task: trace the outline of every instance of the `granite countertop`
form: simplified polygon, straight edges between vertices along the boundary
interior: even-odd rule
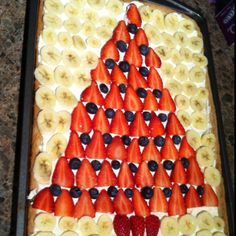
[[[11,208],[13,179],[14,169],[15,151],[18,111],[18,100],[21,77],[21,65],[24,25],[24,21],[26,6],[26,0],[1,0],[0,3],[0,67],[0,153],[0,236],[10,235]],[[201,12],[207,20],[209,29],[214,61],[221,108],[228,155],[233,184],[234,182],[234,121],[234,46],[228,46],[214,18],[215,7],[209,4],[207,0],[180,0],[184,3]]]

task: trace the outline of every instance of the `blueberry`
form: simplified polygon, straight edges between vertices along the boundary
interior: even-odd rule
[[[151,199],[153,195],[153,189],[150,187],[144,187],[141,189],[141,193],[144,199]]]
[[[131,138],[129,136],[125,135],[123,137],[122,135],[122,140],[124,144],[128,146],[128,144],[129,146],[131,142]]]
[[[160,113],[158,116],[161,121],[162,122],[168,121],[167,120],[167,115],[163,113]]]
[[[103,83],[99,85],[100,91],[105,94],[109,93],[108,92],[108,87],[104,84]]]
[[[118,40],[116,43],[116,45],[119,51],[122,52],[126,52],[127,48],[127,46],[125,42],[121,40]]]
[[[165,139],[161,136],[157,136],[154,138],[154,142],[156,146],[161,147],[164,145],[165,141]]]
[[[113,118],[115,115],[115,111],[111,108],[109,108],[105,110],[105,114],[107,118]]]
[[[128,122],[132,122],[134,119],[134,114],[133,113],[129,111],[125,111],[124,116],[125,114],[125,117]]]
[[[177,135],[173,135],[172,139],[175,145],[176,143],[176,145],[180,144],[181,140],[181,137]]]
[[[98,195],[99,195],[99,191],[95,188],[91,188],[89,191],[89,193],[92,199],[97,199]]]
[[[156,89],[155,90],[154,88],[153,93],[156,98],[161,98],[162,94],[162,92],[160,90]]]
[[[132,198],[133,196],[133,190],[129,188],[126,188],[128,189],[124,189],[126,190],[124,191],[127,198]]]
[[[149,73],[149,71],[147,67],[140,67],[139,70],[140,74],[145,77],[147,77]]]
[[[97,171],[101,169],[102,164],[97,160],[93,160],[91,163],[92,166],[95,171]]]
[[[165,160],[163,163],[163,167],[167,170],[172,170],[174,167],[174,163],[173,162],[169,160]]]
[[[170,197],[172,193],[171,189],[169,188],[164,188],[163,191],[166,198]]]
[[[154,172],[158,169],[158,165],[156,161],[152,160],[151,159],[148,163],[148,167],[150,171]]]
[[[140,138],[139,136],[138,142],[140,146],[145,146],[149,143],[149,139],[147,137],[143,136],[141,136]]]
[[[118,170],[120,167],[120,162],[116,160],[113,160],[111,163],[113,169]]]
[[[113,186],[110,186],[108,189],[108,193],[110,197],[115,197],[118,192],[117,188]]]
[[[188,188],[185,184],[181,184],[180,187],[182,193],[185,194],[188,192]]]
[[[69,164],[70,168],[74,170],[79,169],[79,168],[81,164],[81,163],[80,159],[76,158],[74,158],[70,160]]]
[[[151,119],[151,113],[146,111],[144,113],[143,111],[143,116],[145,121],[150,121]]]
[[[59,196],[60,195],[62,191],[61,192],[61,187],[60,186],[56,184],[52,184],[50,187],[50,192],[51,192],[53,196]]]
[[[189,165],[189,160],[187,158],[183,157],[181,160],[181,162],[185,169],[186,168],[187,169]]]
[[[135,24],[131,23],[129,24],[128,25],[128,31],[132,34],[136,34],[137,30],[137,26]]]
[[[125,93],[126,91],[126,86],[123,84],[121,84],[118,86],[119,88],[120,93]]]
[[[108,133],[104,133],[103,135],[104,143],[106,144],[110,144],[112,141],[112,136]]]
[[[74,198],[79,198],[80,197],[82,193],[80,189],[78,187],[74,187],[70,189],[70,195]]]
[[[119,68],[124,72],[129,72],[130,68],[130,66],[128,62],[126,61],[121,61],[119,64]]]
[[[108,69],[113,69],[115,65],[115,61],[113,59],[109,58],[110,59],[106,59],[105,64]]]
[[[142,55],[145,56],[147,55],[149,51],[149,47],[145,45],[144,46],[143,44],[139,46],[139,50]]]
[[[141,98],[145,98],[147,95],[147,91],[143,88],[138,88],[136,91],[137,95]]]
[[[201,197],[203,195],[204,191],[204,190],[203,186],[198,186],[196,190],[197,190],[197,192]]]
[[[80,139],[82,143],[86,145],[90,143],[91,139],[89,135],[85,133],[83,133],[80,135]]]
[[[86,104],[86,109],[88,113],[92,114],[96,114],[96,113],[98,109],[97,105],[93,103],[90,102]]]
[[[131,172],[136,173],[138,169],[136,165],[132,163],[131,164],[130,162],[129,167],[131,171]]]

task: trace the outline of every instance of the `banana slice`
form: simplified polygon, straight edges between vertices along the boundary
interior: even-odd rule
[[[40,51],[40,55],[42,59],[42,61],[43,61],[48,64],[51,65],[57,65],[61,60],[61,55],[60,51],[56,48],[52,46],[44,46]]]
[[[222,232],[215,232],[214,231],[213,236],[225,236],[227,235]]]
[[[47,28],[43,30],[42,34],[42,38],[46,45],[54,45],[56,43],[57,39],[57,35],[55,31],[51,28]]]
[[[185,20],[180,21],[179,26],[179,30],[189,35],[190,34],[194,32],[195,30],[195,26],[192,20],[188,19],[183,19]]]
[[[50,13],[46,13],[45,15],[44,13],[43,19],[44,25],[47,27],[54,28],[52,29],[57,29],[61,27],[62,27],[62,21],[56,14]]]
[[[165,26],[164,19],[164,15],[160,10],[156,9],[153,12],[152,10],[150,22],[160,30],[162,30],[160,31],[164,30]]]
[[[101,41],[94,36],[91,36],[87,38],[86,41],[87,45],[91,47],[92,48],[99,48],[101,45]]]
[[[181,45],[181,47],[186,45],[187,43],[187,35],[183,32],[179,32],[179,31],[175,33],[174,36],[175,41],[177,42],[180,47]]]
[[[196,236],[212,236],[211,232],[209,230],[205,229],[201,230],[200,230],[196,232]]]
[[[112,220],[110,216],[104,214],[100,216],[97,222],[98,230],[98,234],[104,236],[110,236],[112,232],[113,228],[113,225]]]
[[[139,7],[139,12],[143,21],[146,22],[150,22],[152,17],[152,11],[153,11],[149,6],[143,5]]]
[[[174,13],[170,13],[166,15],[164,19],[166,29],[171,32],[176,32],[179,26],[179,19],[178,14]]]
[[[181,94],[177,95],[176,95],[174,100],[175,100],[176,105],[178,109],[180,109],[185,110],[189,108],[189,99],[185,96]]]
[[[191,125],[191,118],[189,114],[185,111],[184,110],[180,110],[177,112],[177,116],[182,125],[186,128],[187,127]]]
[[[89,37],[87,36],[91,36],[95,34],[95,29],[94,24],[93,24],[90,22],[85,22],[82,26],[81,32],[84,36]]]
[[[214,226],[216,230],[223,230],[225,226],[225,222],[224,221],[221,217],[217,216],[216,216],[212,219],[214,219]]]
[[[42,152],[36,156],[33,169],[34,177],[40,185],[41,184],[47,184],[49,183],[52,170],[52,160],[54,159],[52,155],[48,153],[44,152]],[[41,229],[40,227],[40,230],[48,230],[46,229]],[[47,229],[50,230],[52,229]]]
[[[75,84],[79,88],[83,87],[87,87],[91,82],[90,74],[89,70],[85,70],[81,68],[82,69],[79,69],[74,72]]]
[[[97,226],[93,218],[92,218],[88,216],[83,216],[85,217],[80,218],[79,223],[78,221],[80,232],[81,232],[83,236],[88,236],[94,234],[98,233],[97,232]]]
[[[161,72],[161,74],[163,77],[169,79],[167,78],[172,79],[174,74],[174,69],[175,69],[173,65],[169,63],[165,62],[163,62],[160,70]]]
[[[34,235],[37,236],[54,236],[56,235],[52,232],[48,231],[43,231],[45,232],[41,231],[39,232],[38,232]]]
[[[196,218],[198,223],[199,228],[201,229],[205,229],[210,230],[214,228],[214,220],[210,213],[207,212],[207,211],[203,211],[199,213]]]
[[[85,68],[83,69],[88,70],[94,69],[97,65],[98,61],[98,56],[94,53],[90,51],[85,52],[82,56],[81,61],[81,68]]]
[[[201,99],[206,100],[208,99],[209,93],[208,89],[203,87],[201,87],[197,89],[197,97],[198,95]]]
[[[209,167],[213,165],[215,158],[214,152],[209,148],[204,146],[202,147],[201,147],[197,150],[196,154],[196,158],[201,168],[202,167]]]
[[[75,5],[76,7],[81,8],[82,8],[86,5],[87,1],[85,0],[71,0],[71,3]]]
[[[192,82],[191,81],[187,81],[182,84],[183,88],[183,92],[186,93],[184,94],[191,97],[194,93],[195,95],[197,91],[197,89],[196,85]]]
[[[207,167],[204,172],[204,176],[207,183],[208,183],[212,186],[214,187],[218,187],[220,185],[221,181],[221,175],[219,171],[219,170],[214,167]]]
[[[86,49],[86,45],[85,41],[79,36],[77,35],[72,37],[74,47],[79,50],[83,50]]]
[[[75,34],[79,32],[81,28],[81,24],[79,18],[80,17],[72,17],[68,18],[68,19],[64,21],[63,25],[65,29],[69,32],[73,34]]]
[[[193,37],[191,37],[188,41],[188,47],[195,52],[201,52],[203,48],[203,42],[202,38],[195,36]]]
[[[176,47],[176,43],[174,37],[172,35],[165,32],[161,34],[162,38],[162,42],[163,42],[165,46],[171,49],[175,48]]]
[[[41,109],[50,109],[54,108],[55,104],[56,104],[56,100],[54,91],[48,88],[49,87],[42,86],[37,90],[35,95],[35,99],[37,106]]]
[[[123,5],[121,1],[117,0],[109,0],[108,2],[107,0],[106,9],[110,14],[111,14],[116,16],[122,13],[123,9]]]
[[[175,64],[177,65],[178,64],[182,62],[182,57],[179,52],[178,50],[174,49],[172,50],[171,51],[171,61]]]
[[[206,80],[206,72],[203,70],[205,69],[203,69],[198,66],[194,66],[190,71],[189,73],[189,77],[191,81],[198,83],[200,83]]]
[[[56,91],[55,95],[56,93],[56,98],[59,103],[60,104],[66,108],[74,108],[76,106],[77,102],[77,100],[73,93],[67,88],[62,86],[58,86],[60,87],[57,87]]]
[[[202,145],[206,146],[210,148],[214,148],[216,144],[216,138],[214,134],[212,133],[206,133],[202,135],[201,140]]]
[[[57,83],[57,84],[68,87],[72,85],[73,81],[73,76],[69,69],[64,66],[59,65],[58,68],[57,66],[54,72],[54,76],[55,80]]]
[[[96,30],[97,35],[100,39],[104,40],[108,40],[111,36],[112,34],[112,30],[106,26],[100,26],[102,27],[98,27]]]
[[[87,0],[87,2],[91,8],[93,8],[97,10],[101,10],[106,4],[106,0]]]
[[[180,232],[184,234],[185,235],[192,235],[194,232],[196,228],[197,224],[196,218],[193,216],[189,214],[185,214],[187,215],[182,215],[184,216],[179,217],[178,221]]]
[[[68,3],[67,5],[66,3],[64,10],[65,14],[69,17],[77,17],[81,14],[80,9],[82,9],[76,6],[76,5],[72,3]]]
[[[79,236],[79,234],[73,231],[69,230],[70,231],[67,231],[61,234],[60,236]]]
[[[42,85],[49,86],[53,85],[55,81],[54,80],[53,72],[48,66],[41,64],[35,69],[34,73],[35,77]]]
[[[206,129],[207,125],[207,120],[208,122],[207,115],[201,112],[194,112],[193,114],[192,112],[191,118],[193,127],[199,130],[203,130]]]
[[[43,110],[39,112],[37,119],[37,124],[41,134],[51,134],[56,130],[58,123],[58,118],[57,113],[51,110]]]
[[[200,97],[196,96],[192,97],[190,100],[190,104],[191,108],[195,111],[198,111],[199,112],[204,110],[205,106],[204,102],[203,101]]]
[[[58,35],[58,41],[60,45],[64,48],[67,48],[72,46],[73,44],[73,42],[71,36],[68,32],[60,32]]]
[[[208,62],[208,59],[202,54],[200,54],[194,53],[192,58],[194,63],[199,66],[202,67],[203,67],[207,66]]]
[[[176,219],[171,217],[165,217],[161,220],[161,224],[160,229],[163,236],[177,236],[179,233],[179,227],[178,223]]]
[[[117,25],[117,21],[116,18],[109,16],[102,16],[99,20],[100,24],[103,26],[105,26],[113,28]]]
[[[165,86],[168,90],[169,89],[170,92],[172,96],[174,96],[181,93],[181,88],[182,90],[181,84],[177,81],[173,79],[169,79],[165,82]]]
[[[146,23],[143,28],[144,28],[144,30],[150,42],[156,45],[160,44],[160,43],[162,40],[161,35],[156,27],[148,23]]]
[[[159,57],[160,55],[161,60],[168,60],[171,56],[171,51],[168,47],[164,46],[160,46],[156,48],[155,47],[155,51],[158,55]]]
[[[60,230],[64,232],[64,231],[73,230],[71,231],[76,231],[77,227],[78,229],[78,224],[76,219],[71,217],[68,217],[64,216],[66,217],[61,217],[59,220],[58,225]]]
[[[189,71],[187,66],[183,64],[179,64],[175,67],[174,74],[175,78],[180,81],[184,81],[188,79],[189,77]]]
[[[181,47],[179,51],[180,53],[180,54],[185,62],[189,63],[192,62],[192,55],[193,57],[191,50],[187,48],[183,47],[182,48]]]
[[[97,13],[95,12],[97,11],[92,10],[88,9],[90,10],[84,10],[83,15],[84,22],[89,22],[93,24],[94,24],[96,21],[97,23],[99,18]]]
[[[63,12],[64,7],[60,0],[45,0],[45,1],[44,5],[47,11],[50,12],[58,14]]]
[[[62,59],[65,65],[68,67],[74,68],[79,66],[80,62],[80,58],[79,57],[75,51],[71,49],[65,49],[62,54]]]
[[[64,133],[68,131],[70,129],[71,121],[71,116],[69,112],[65,111],[61,111],[57,113],[58,119],[58,125],[56,131],[56,132],[60,133]]]
[[[56,159],[61,156],[64,152],[66,148],[67,144],[67,141],[64,135],[60,133],[56,133],[58,134],[53,135],[49,140],[46,145],[46,151],[52,155],[54,159]]]
[[[46,231],[51,231],[55,228],[56,224],[56,216],[55,218],[52,214],[46,213],[40,213],[37,215],[36,216],[34,220],[35,228],[39,230]]]
[[[197,150],[201,145],[201,138],[199,134],[197,134],[199,133],[193,130],[189,130],[186,132],[186,136],[188,143],[194,148],[192,149]]]

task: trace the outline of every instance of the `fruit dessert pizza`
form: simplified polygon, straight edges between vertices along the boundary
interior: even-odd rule
[[[227,234],[227,222],[215,116],[207,69],[208,60],[204,55],[203,39],[197,24],[191,19],[168,8],[156,4],[115,0],[46,0],[40,2],[38,21],[37,61],[35,71],[35,99],[29,193],[28,198],[28,235],[39,236],[107,236],[111,235],[124,236],[168,236],[189,235],[206,236],[210,235],[222,236]]]

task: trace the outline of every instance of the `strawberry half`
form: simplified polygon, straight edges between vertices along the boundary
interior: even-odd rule
[[[145,224],[144,217],[138,216],[131,216],[130,218],[131,228],[132,236],[144,236]]]
[[[49,188],[47,187],[38,192],[33,201],[32,207],[36,209],[42,210],[47,212],[49,213],[53,213],[55,208],[54,203],[53,195],[52,194]]]
[[[119,52],[116,46],[116,45],[113,40],[108,40],[102,48],[101,51],[101,58],[104,60],[108,59],[112,59],[117,62],[118,60],[119,62]]]
[[[171,173],[171,176],[170,177],[172,182],[176,183],[185,184],[187,183],[187,175],[183,166],[183,165],[180,160],[176,160],[178,161],[175,161],[174,167]]]
[[[57,184],[61,186],[69,188],[73,187],[74,183],[74,175],[72,171],[69,166],[67,159],[65,157],[61,157],[57,162],[56,166],[55,167],[54,172],[52,176],[52,184]]]
[[[185,199],[185,204],[187,208],[191,208],[200,207],[202,206],[202,202],[197,192],[193,186],[190,186],[188,191],[185,196],[184,201]]]
[[[100,131],[103,135],[104,133],[108,133],[110,132],[110,128],[108,120],[102,107],[100,107],[96,113],[93,119],[93,129],[96,131]]]
[[[141,111],[143,107],[143,103],[142,102],[138,96],[133,88],[134,87],[128,86],[126,90],[126,92],[124,100],[124,109],[127,111]]]
[[[142,114],[139,110],[137,113],[136,111],[135,117],[133,121],[130,125],[130,135],[133,136],[149,136],[149,130],[147,125],[146,124]]]
[[[204,192],[202,196],[202,200],[203,206],[218,206],[219,202],[218,203],[218,198],[216,194],[212,188],[211,185],[207,184],[205,184],[204,187]]]
[[[149,89],[147,92],[147,95],[145,99],[144,98],[144,103],[143,107],[144,105],[143,109],[146,110],[154,111],[158,110],[158,103],[155,97],[151,91]]]
[[[114,211],[113,203],[112,202],[106,190],[101,190],[101,192],[100,192],[98,197],[95,202],[95,206],[96,212],[109,213],[113,213]]]
[[[154,185],[158,187],[171,187],[171,183],[170,178],[163,166],[164,165],[160,164],[159,163],[158,168],[155,174],[154,179],[154,183],[155,183]]]
[[[195,157],[196,155],[195,151],[194,150],[188,142],[186,137],[185,135],[182,139],[181,144],[179,150],[179,158],[184,158],[182,157],[188,158]]]
[[[135,214],[138,216],[145,217],[150,215],[150,211],[148,206],[146,202],[139,191],[140,190],[134,189],[133,192],[133,196],[132,201],[134,209]]]
[[[75,206],[73,214],[73,217],[76,218],[80,219],[81,217],[86,216],[95,217],[95,209],[92,200],[88,191],[84,190],[83,189],[82,193]]]
[[[157,115],[153,112],[152,111],[151,121],[150,119],[149,128],[151,137],[161,136],[165,134],[165,129],[161,121]]]
[[[171,112],[175,112],[176,108],[175,102],[173,100],[168,89],[164,88],[162,91],[162,95],[159,102],[159,109],[162,110]]]
[[[130,66],[130,70],[128,76],[128,82],[130,86],[132,86],[134,90],[137,90],[139,88],[147,88],[147,83],[143,76],[140,73],[137,69],[136,66],[131,64]]]
[[[162,67],[161,66],[161,62],[160,58],[151,47],[150,49],[149,47],[149,51],[146,57],[145,58],[145,62],[146,66],[150,67],[151,66],[158,68]]]
[[[160,222],[161,223],[159,218],[158,217],[154,215],[151,215],[146,218],[146,230],[147,236],[157,236],[159,231],[160,226]]]
[[[163,146],[161,149],[161,153],[162,159],[173,160],[177,160],[178,158],[178,151],[175,146],[173,140],[168,136],[166,136],[164,145]]]
[[[133,23],[134,24],[138,27],[140,27],[142,23],[142,20],[139,12],[136,5],[135,4],[131,4],[129,6],[128,5],[127,16],[129,23]]]
[[[128,83],[126,78],[124,74],[119,67],[120,66],[115,65],[113,69],[112,68],[111,77],[112,82],[116,84],[118,87],[120,84],[124,84],[127,85]]]
[[[125,215],[117,215],[114,217],[113,224],[114,230],[117,236],[130,236],[130,222],[129,218]]]
[[[137,46],[145,45],[148,46],[149,44],[148,39],[144,30],[140,28],[139,28],[135,35],[134,39],[135,39]]]
[[[148,87],[152,88],[153,89],[157,89],[161,91],[162,91],[163,87],[163,83],[161,78],[157,70],[152,66],[151,66],[147,79]]]
[[[164,194],[164,193],[161,188],[159,188],[155,187],[154,189],[154,193],[152,198],[151,198],[149,203],[150,211],[153,212],[167,212],[168,210],[168,203]]]
[[[140,187],[153,186],[154,182],[153,177],[151,174],[149,169],[147,163],[143,161],[139,166],[137,171],[135,175],[135,182],[137,187]]]
[[[153,160],[157,162],[159,164],[161,161],[161,155],[156,146],[154,143],[153,139],[149,139],[149,143],[145,146],[142,154],[143,159],[142,160],[144,161],[148,161]]]
[[[130,36],[126,25],[124,20],[121,20],[116,27],[113,32],[112,40],[113,38],[114,42],[116,42],[120,40],[124,41],[125,43],[129,43],[130,41]]]
[[[141,163],[142,159],[142,157],[138,142],[138,139],[136,138],[134,138],[130,144],[127,149],[128,156],[127,161],[130,162],[135,163],[139,163],[137,164]]]
[[[111,124],[111,133],[121,135],[129,135],[129,128],[128,123],[125,117],[125,116],[121,110],[117,110],[114,117],[113,118]]]
[[[202,172],[200,168],[196,159],[192,157],[192,158],[187,159],[189,160],[189,165],[187,170],[188,182],[189,184],[194,185],[202,185],[204,182],[204,177]]]
[[[175,114],[176,113],[170,112],[168,116],[168,119],[166,127],[166,131],[168,135],[185,135],[185,130],[184,128]]]
[[[136,67],[140,67],[142,64],[142,57],[141,55],[138,47],[135,40],[133,39],[132,39],[129,44],[128,48],[125,54],[124,59],[126,61],[131,65],[133,64]]]
[[[127,162],[123,161],[125,162],[122,162],[118,176],[118,184],[119,188],[133,188],[135,184],[133,176],[131,171],[127,163]]]

